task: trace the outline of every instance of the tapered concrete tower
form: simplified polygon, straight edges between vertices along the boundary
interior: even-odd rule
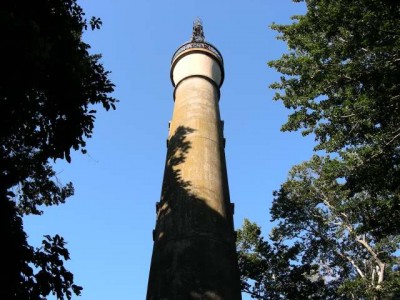
[[[177,300],[200,299],[236,300],[241,299],[240,283],[235,246],[235,238],[233,222],[233,206],[230,202],[224,151],[223,123],[220,118],[219,108],[220,88],[224,79],[223,57],[217,49],[205,40],[201,21],[196,19],[193,26],[192,40],[179,47],[173,56],[171,68],[171,78],[174,89],[174,109],[167,142],[168,147],[161,199],[156,206],[157,216],[156,227],[153,233],[154,245],[148,285],[147,300]]]

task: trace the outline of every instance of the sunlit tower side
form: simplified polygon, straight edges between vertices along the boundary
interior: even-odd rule
[[[168,147],[161,198],[156,206],[157,216],[156,227],[153,233],[154,245],[149,278],[147,296],[147,300],[164,299],[172,300],[203,299],[237,300],[241,299],[240,282],[235,246],[235,238],[233,220],[233,206],[230,202],[224,148],[223,123],[220,118],[219,108],[220,88],[224,80],[223,58],[217,48],[205,41],[201,20],[196,20],[193,25],[193,34],[191,40],[179,47],[173,56],[171,68],[171,78],[174,89],[174,107],[167,144]]]

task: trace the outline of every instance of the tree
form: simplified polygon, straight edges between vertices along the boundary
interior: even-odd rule
[[[74,193],[71,182],[62,187],[58,182],[50,161],[60,159],[71,161],[70,153],[71,149],[78,150],[85,154],[85,139],[92,137],[95,115],[94,104],[101,103],[106,110],[115,109],[116,100],[109,96],[114,86],[108,79],[109,72],[105,71],[100,61],[101,56],[88,54],[90,46],[81,40],[83,32],[89,25],[92,29],[100,28],[101,23],[100,19],[92,17],[90,21],[85,20],[82,8],[73,0],[39,0],[35,1],[7,0],[0,5],[0,27],[2,31],[2,46],[0,52],[2,71],[0,75],[0,187],[0,214],[2,240],[7,242],[3,246],[2,265],[5,276],[0,289],[1,299],[41,299],[52,292],[58,299],[71,298],[72,293],[79,295],[82,288],[74,284],[72,273],[65,269],[63,262],[70,258],[64,239],[58,235],[52,237],[46,236],[39,248],[29,245],[23,227],[23,216],[27,214],[42,215],[42,207],[64,203],[66,199]]]
[[[307,1],[307,15],[293,17],[297,22],[290,25],[272,25],[273,28],[282,34],[279,38],[287,42],[291,52],[268,64],[284,74],[280,81],[270,86],[283,92],[276,92],[275,100],[281,100],[285,107],[292,110],[287,123],[283,125],[283,131],[302,130],[303,135],[314,133],[317,143],[315,149],[337,154],[346,161],[349,170],[346,181],[353,194],[366,192],[374,198],[380,197],[391,198],[383,205],[374,205],[373,217],[364,220],[364,226],[383,233],[399,233],[400,211],[399,191],[400,181],[399,165],[400,159],[400,100],[400,32],[397,21],[400,16],[400,4],[392,1],[378,0],[369,1],[359,0],[355,1]],[[376,218],[388,221],[376,224]]]
[[[399,261],[398,254],[400,239],[399,235],[389,234],[384,236],[364,227],[365,215],[371,214],[371,208],[364,203],[370,203],[370,195],[363,193],[352,194],[345,183],[338,180],[347,166],[345,161],[315,155],[311,160],[294,167],[290,172],[288,179],[275,194],[275,198],[271,211],[273,221],[279,221],[273,232],[273,240],[282,239],[299,245],[298,257],[303,265],[311,264],[318,265],[318,273],[326,282],[326,287],[336,290],[334,299],[393,299],[392,294],[400,295],[400,274],[397,269]],[[376,201],[387,201],[384,199],[376,199]]]
[[[337,299],[392,299],[400,296],[399,268],[400,180],[400,31],[398,24],[400,13],[400,4],[394,1],[380,0],[331,1],[321,0],[306,0],[307,14],[293,17],[294,22],[289,25],[272,25],[280,34],[279,38],[287,43],[290,52],[268,64],[283,74],[280,80],[270,86],[278,91],[273,99],[281,101],[291,111],[287,123],[282,126],[283,131],[301,130],[303,135],[314,134],[316,143],[314,150],[318,153],[309,161],[293,167],[287,180],[276,193],[271,212],[273,221],[278,221],[270,239],[298,245],[299,251],[295,256],[301,264],[319,264],[318,274],[323,277],[329,287],[334,287]]]
[[[245,219],[242,228],[237,231],[237,246],[239,267],[241,271],[241,277],[242,291],[252,296],[252,298],[269,300],[288,299],[329,299],[329,289],[326,288],[323,279],[318,273],[318,266],[315,264],[300,264],[296,261],[300,251],[300,244],[297,243],[290,246],[286,245],[279,240],[271,241],[265,241],[261,234],[261,228],[256,224]]]

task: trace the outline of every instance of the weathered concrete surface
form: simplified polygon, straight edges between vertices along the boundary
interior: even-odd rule
[[[226,173],[223,136],[218,104],[219,98],[219,86],[223,81],[221,63],[206,50],[199,51],[191,49],[192,53],[184,53],[173,61],[171,73],[175,87],[175,99],[174,110],[170,128],[168,147],[161,199],[157,209],[157,221],[154,233],[154,245],[147,296],[147,300],[164,299],[172,300],[201,299],[236,300],[241,298],[239,277],[235,247],[232,212]]]

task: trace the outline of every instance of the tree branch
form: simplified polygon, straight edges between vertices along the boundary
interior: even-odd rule
[[[267,300],[267,298],[263,296],[261,296],[258,294],[252,291],[251,291],[247,288],[243,289],[242,292],[244,292],[252,296],[253,299],[253,297],[259,300]]]
[[[359,275],[363,278],[365,278],[365,274],[362,271],[354,261],[354,260],[349,257],[350,256],[345,255],[342,253],[338,251],[336,251],[337,254],[351,263],[352,265],[356,270]]]

